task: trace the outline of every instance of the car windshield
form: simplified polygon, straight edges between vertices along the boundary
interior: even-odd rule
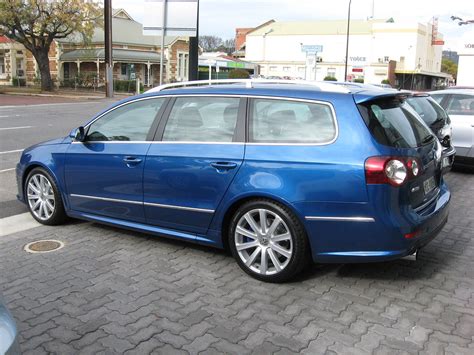
[[[426,123],[429,125],[441,120],[445,122],[447,121],[447,114],[434,100],[427,96],[416,96],[408,98],[407,97],[407,101],[424,121]]]
[[[377,99],[358,106],[366,124],[374,138],[381,144],[397,148],[411,148],[418,147],[431,142],[435,138],[430,130],[417,114],[404,100],[397,98],[386,98],[382,99]]]

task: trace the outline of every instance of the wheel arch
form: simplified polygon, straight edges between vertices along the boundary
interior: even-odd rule
[[[220,228],[221,236],[221,240],[223,247],[226,251],[230,251],[227,235],[229,230],[230,224],[232,217],[239,208],[244,204],[250,201],[255,200],[266,200],[280,204],[289,209],[296,217],[302,225],[307,237],[306,227],[303,220],[298,212],[291,203],[277,196],[269,194],[253,194],[251,195],[243,195],[236,198],[231,201],[225,209],[225,211],[221,220]]]
[[[36,168],[41,168],[45,170],[54,180],[54,182],[58,188],[62,198],[63,203],[66,207],[67,204],[64,191],[62,191],[60,182],[53,170],[46,165],[36,161],[32,162],[25,168],[23,173],[21,183],[22,181],[22,190],[24,197],[26,203],[27,201],[25,197],[25,188],[26,180],[31,171],[35,169]]]

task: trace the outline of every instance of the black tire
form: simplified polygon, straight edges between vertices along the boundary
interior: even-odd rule
[[[47,225],[56,225],[63,224],[67,220],[67,216],[65,212],[63,201],[55,180],[45,169],[37,167],[31,170],[25,180],[24,189],[24,194],[27,206],[31,214],[35,220],[42,224]],[[32,206],[28,197],[28,185],[34,177],[41,177],[47,180],[51,187],[54,203],[53,207],[54,207],[53,211],[48,218],[45,211],[45,218],[40,218],[37,211],[36,213],[32,208]]]
[[[231,219],[229,227],[228,241],[231,252],[240,267],[249,275],[259,280],[267,282],[279,283],[291,280],[309,264],[310,260],[310,248],[307,236],[304,227],[297,217],[286,206],[268,199],[256,199],[247,202],[240,206]],[[271,261],[268,266],[273,265],[273,271],[268,268],[274,274],[262,274],[262,272],[253,270],[244,261],[245,256],[239,255],[236,244],[238,238],[243,238],[239,232],[236,236],[236,230],[239,223],[246,223],[244,220],[247,213],[256,213],[255,211],[260,209],[267,210],[281,218],[284,223],[279,228],[283,228],[288,231],[291,235],[288,241],[282,242],[287,244],[292,251],[291,256],[285,259],[286,266],[278,272],[275,264],[269,254],[271,252],[273,257],[277,256],[280,258],[285,258],[273,250],[274,243],[271,242],[272,238],[258,237],[263,238],[263,242],[259,239],[259,246],[254,249],[249,248],[248,254],[258,248],[266,248],[266,259]],[[260,270],[262,262],[261,260],[263,251],[259,251],[260,255],[255,258],[256,261],[260,256],[260,266],[257,265]],[[246,238],[246,242],[254,242],[253,238]],[[263,270],[267,271],[267,265]],[[270,229],[268,225],[264,228]],[[251,259],[251,255],[247,260]],[[260,226],[260,219],[258,223]]]

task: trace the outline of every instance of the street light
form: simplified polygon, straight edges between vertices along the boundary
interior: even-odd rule
[[[349,41],[350,23],[350,14],[351,4],[351,0],[349,0],[348,9],[347,25],[346,42],[346,47],[345,66],[345,70],[344,81],[347,81],[347,77],[348,61],[348,55]]]

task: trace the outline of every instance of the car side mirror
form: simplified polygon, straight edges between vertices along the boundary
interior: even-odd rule
[[[70,132],[69,137],[75,141],[79,141],[80,142],[84,141],[85,137],[85,132],[84,127],[80,126],[80,127],[74,129]]]

